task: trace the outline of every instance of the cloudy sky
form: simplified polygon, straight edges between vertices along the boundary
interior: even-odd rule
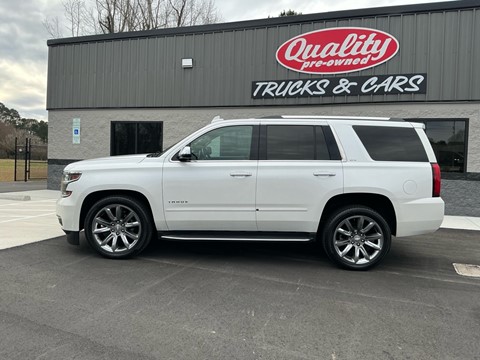
[[[61,0],[0,0],[0,101],[8,107],[17,109],[21,116],[47,120],[46,106],[47,40],[49,36],[41,23],[47,17],[62,16],[63,11]],[[225,22],[264,18],[271,16],[276,16],[283,10],[293,9],[304,14],[350,9],[376,7],[416,3],[435,2],[430,0],[289,0],[216,0],[217,7]]]

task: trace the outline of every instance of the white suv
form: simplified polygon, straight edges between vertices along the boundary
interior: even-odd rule
[[[378,264],[390,249],[392,235],[402,237],[435,232],[443,221],[444,203],[440,197],[440,170],[422,124],[412,123],[401,119],[336,117],[281,116],[257,119],[229,120],[215,119],[208,125],[161,153],[93,159],[70,164],[65,169],[62,181],[62,197],[57,204],[57,215],[70,243],[79,244],[79,232],[83,229],[90,245],[102,255],[111,258],[123,258],[139,254],[154,236],[174,240],[296,241],[320,241],[329,259],[348,269],[366,269]]]

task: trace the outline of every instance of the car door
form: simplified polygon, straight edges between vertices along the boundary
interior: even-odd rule
[[[327,125],[319,126],[304,124],[293,125],[273,124],[266,124],[261,126],[260,139],[260,148],[256,196],[257,220],[258,231],[279,231],[316,233],[322,210],[327,201],[333,196],[343,192],[343,174],[341,157],[331,130]]]
[[[192,160],[187,162],[177,160],[177,156],[165,161],[163,177],[163,191],[164,211],[168,229],[172,231],[180,230],[187,231],[203,230],[214,231],[256,231],[255,202],[255,190],[257,174],[258,152],[258,126],[252,125],[236,125],[220,127],[209,131],[199,136],[189,144],[192,155]]]

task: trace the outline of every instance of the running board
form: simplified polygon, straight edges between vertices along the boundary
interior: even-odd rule
[[[163,239],[168,240],[173,240],[186,241],[190,240],[197,241],[253,241],[276,242],[307,242],[315,239],[315,234],[303,233],[285,233],[239,232],[161,232],[157,235]]]

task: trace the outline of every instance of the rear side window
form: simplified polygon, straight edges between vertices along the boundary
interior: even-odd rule
[[[428,158],[422,143],[414,128],[385,127],[379,126],[353,126],[354,130],[362,142],[370,156],[373,160],[380,161],[398,161],[421,162],[428,162]]]
[[[314,133],[314,126],[283,126],[267,126],[267,160],[313,160],[315,152]]]
[[[270,125],[266,127],[266,147],[265,151],[267,160],[329,160],[330,156],[327,144],[322,127],[318,126],[300,125]]]

